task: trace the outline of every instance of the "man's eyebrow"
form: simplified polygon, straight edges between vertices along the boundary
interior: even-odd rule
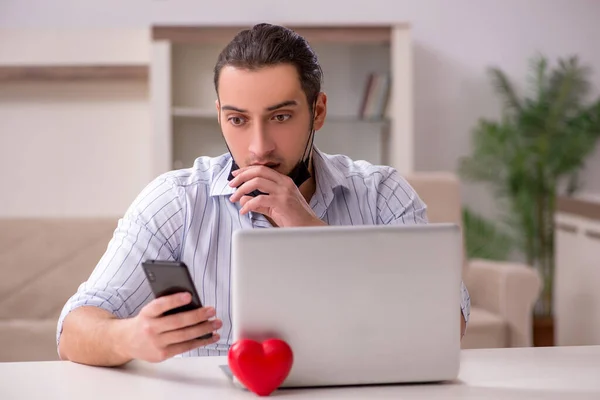
[[[233,111],[241,113],[245,113],[248,111],[246,110],[240,109],[236,107],[228,105],[225,105],[221,107],[222,110],[226,110]]]
[[[269,111],[273,111],[278,109],[281,108],[289,106],[297,106],[298,104],[298,102],[294,100],[288,100],[269,107],[268,106],[266,110]]]
[[[294,100],[287,100],[272,106],[267,107],[265,111],[273,111],[284,107],[291,106],[297,106],[298,102]],[[233,111],[241,113],[246,113],[249,111],[233,106],[229,105],[225,105],[220,108],[225,111]]]

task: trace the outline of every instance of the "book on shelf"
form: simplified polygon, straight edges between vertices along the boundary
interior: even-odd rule
[[[369,74],[366,82],[360,109],[359,112],[359,118],[367,120],[383,120],[386,114],[389,101],[391,82],[391,75],[388,73],[376,73],[374,72]]]

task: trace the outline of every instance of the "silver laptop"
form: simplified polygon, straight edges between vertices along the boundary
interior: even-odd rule
[[[244,338],[259,340],[275,337],[285,340],[292,348],[294,355],[293,367],[282,387],[293,387],[428,382],[455,380],[459,370],[460,338],[460,287],[463,256],[461,230],[454,224],[430,224],[411,226],[362,226],[260,229],[236,231],[233,237],[232,260],[232,312],[233,340]]]

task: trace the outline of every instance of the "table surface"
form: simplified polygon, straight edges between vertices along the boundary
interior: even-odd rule
[[[461,352],[461,368],[458,380],[450,383],[370,386],[333,388],[283,389],[273,393],[271,397],[333,399],[515,399],[600,399],[600,346],[582,346],[577,347],[465,350]],[[123,367],[115,368],[92,367],[68,362],[44,362],[0,363],[0,399],[56,399],[71,400],[118,399],[122,398],[151,400],[158,399],[250,399],[259,397],[252,393],[238,388],[225,375],[219,366],[226,364],[226,357],[207,357],[203,358],[176,358],[157,364],[134,361]]]

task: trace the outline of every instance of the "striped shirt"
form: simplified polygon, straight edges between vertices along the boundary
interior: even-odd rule
[[[218,157],[199,157],[191,168],[167,172],[154,180],[141,192],[120,220],[106,250],[89,278],[66,303],[59,318],[57,329],[57,345],[60,338],[64,318],[71,311],[80,306],[95,306],[106,310],[121,319],[137,315],[141,308],[154,298],[140,264],[146,259],[179,260],[187,264],[203,304],[214,306],[218,318],[223,321],[219,342],[181,354],[186,356],[225,355],[231,345],[230,264],[232,234],[235,230],[273,227],[262,214],[252,213],[241,216],[239,203],[231,203],[227,198],[236,190],[228,185],[228,176],[232,163],[232,156],[228,153]],[[372,165],[364,161],[353,161],[346,156],[325,154],[315,148],[313,160],[316,179],[316,190],[309,204],[315,214],[329,225],[427,224],[426,206],[409,184],[391,167]],[[461,283],[461,307],[464,318],[468,321],[470,310],[470,300],[466,287]]]

